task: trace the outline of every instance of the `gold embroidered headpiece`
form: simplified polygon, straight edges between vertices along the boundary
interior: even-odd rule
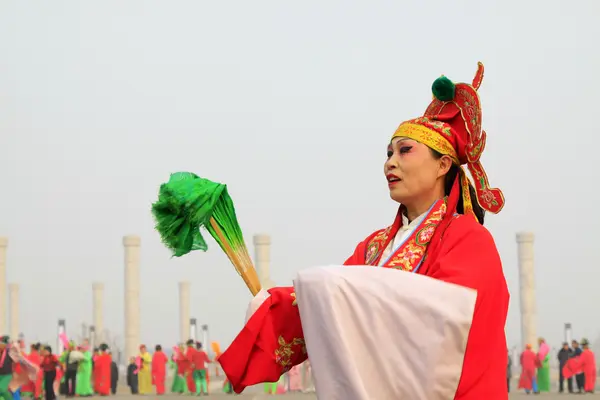
[[[486,134],[481,125],[482,117],[480,100],[477,92],[483,80],[484,68],[482,63],[478,63],[478,69],[472,84],[460,83],[455,84],[444,76],[433,82],[432,89],[434,97],[423,116],[402,123],[392,137],[407,137],[424,144],[442,154],[450,156],[456,164],[460,166],[460,183],[462,187],[464,214],[473,214],[472,201],[477,201],[482,208],[493,213],[497,213],[504,207],[504,196],[499,188],[490,188],[487,176],[480,162],[480,158],[485,146]],[[462,166],[466,164],[473,178],[477,199],[471,199],[468,187],[469,180]]]

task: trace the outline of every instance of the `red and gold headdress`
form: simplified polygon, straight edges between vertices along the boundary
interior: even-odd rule
[[[464,214],[473,214],[472,201],[477,201],[482,208],[493,213],[498,213],[504,205],[504,198],[500,189],[490,188],[487,176],[480,162],[481,155],[485,147],[486,133],[482,129],[482,116],[480,100],[477,92],[483,80],[484,68],[482,63],[478,63],[478,69],[472,84],[460,83],[455,84],[447,78],[443,76],[434,82],[432,88],[434,98],[422,117],[403,122],[398,128],[392,137],[407,137],[424,144],[442,154],[450,156],[456,164],[460,166],[460,183],[462,187]],[[462,166],[466,164],[473,177],[477,198],[471,199],[468,186],[469,180]]]

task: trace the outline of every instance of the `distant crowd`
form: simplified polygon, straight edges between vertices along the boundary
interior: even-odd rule
[[[597,373],[595,356],[590,348],[588,339],[581,339],[581,347],[578,341],[573,340],[570,346],[566,341],[557,355],[559,363],[559,393],[564,393],[566,380],[568,393],[594,393]],[[521,371],[518,389],[524,389],[527,394],[547,392],[551,392],[550,377],[550,348],[542,337],[538,341],[538,351],[534,352],[531,344],[527,344],[525,349],[520,356]],[[513,361],[509,353],[507,371],[507,381],[509,392],[512,373]]]

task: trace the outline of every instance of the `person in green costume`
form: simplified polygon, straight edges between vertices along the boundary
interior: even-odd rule
[[[92,354],[90,351],[89,340],[84,340],[83,344],[79,347],[79,351],[83,354],[83,359],[79,362],[79,366],[77,372],[76,395],[80,397],[90,397],[94,395],[94,392],[92,388]]]
[[[172,357],[173,367],[175,371],[172,385],[171,390],[172,393],[189,394],[188,386],[186,379],[186,374],[189,369],[189,361],[185,357],[185,347],[181,342],[178,347],[178,351],[175,352]]]
[[[538,339],[539,348],[537,356],[540,363],[537,372],[537,383],[539,392],[550,392],[550,349],[543,338]]]

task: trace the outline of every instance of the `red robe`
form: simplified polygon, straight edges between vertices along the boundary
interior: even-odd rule
[[[151,368],[152,378],[153,383],[156,387],[156,394],[160,395],[165,393],[166,367],[168,360],[167,356],[161,351],[156,351],[153,355]]]
[[[585,383],[584,390],[587,392],[594,392],[595,388],[596,376],[597,375],[595,358],[594,354],[590,349],[584,349],[580,357],[581,361],[581,367],[583,372],[585,376]]]
[[[472,217],[454,214],[440,222],[427,247],[427,256],[418,269],[418,273],[448,282],[475,289],[478,293],[461,375],[455,399],[466,400],[507,400],[506,369],[506,342],[504,328],[508,307],[509,295],[499,256],[492,235]],[[307,358],[299,312],[294,300],[295,296],[293,287],[280,287],[269,290],[270,296],[256,311],[228,349],[220,356],[219,360],[235,391],[239,393],[246,387],[257,383],[278,381],[280,375]],[[395,223],[388,229],[375,232],[357,246],[353,255],[346,261],[344,265],[377,265],[382,254],[372,249],[384,249],[399,230],[401,218],[399,214]],[[390,267],[397,257],[391,257],[383,267]],[[381,237],[380,243],[373,245]],[[396,264],[396,268],[403,266]]]
[[[196,352],[195,348],[191,346],[188,346],[185,351],[185,357],[187,362],[186,367],[187,365],[186,376],[186,380],[189,392],[194,393],[196,392],[196,388],[195,381],[193,376],[194,368],[193,360]]]
[[[521,355],[520,362],[522,370],[518,386],[519,389],[533,390],[533,379],[535,378],[538,359],[535,353],[531,350],[525,350]]]
[[[95,390],[98,394],[103,395],[109,395],[111,390],[111,368],[112,358],[110,354],[104,353],[97,356],[95,360],[94,366],[95,378]]]
[[[98,359],[99,355],[99,354],[94,353],[92,357],[93,362],[92,379],[92,385],[94,393],[98,393],[98,386],[99,382],[98,373],[98,368],[96,367],[96,363]]]
[[[562,372],[565,379],[568,379],[576,375],[583,373],[582,368],[581,362],[581,358],[579,356],[577,357],[573,357],[568,360],[564,366]]]
[[[29,382],[21,388],[21,393],[33,393],[35,398],[39,398],[42,394],[43,378],[43,372],[40,368],[36,381],[37,382]],[[36,351],[32,350],[29,355],[27,355],[28,360],[34,364],[39,367],[41,363],[41,358],[40,354]]]

